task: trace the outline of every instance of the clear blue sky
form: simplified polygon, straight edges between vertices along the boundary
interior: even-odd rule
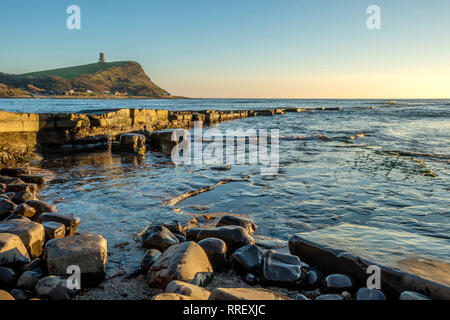
[[[100,51],[104,52],[108,61],[133,60],[140,62],[146,71],[157,84],[175,94],[197,97],[257,97],[372,98],[385,97],[450,98],[450,0],[444,0],[307,0],[145,0],[140,1],[56,0],[38,1],[2,0],[0,8],[0,72],[20,73],[96,62]],[[382,30],[371,31],[366,28],[366,8],[372,4],[380,5],[382,17]],[[68,30],[66,26],[66,8],[73,3],[81,7],[82,30]]]

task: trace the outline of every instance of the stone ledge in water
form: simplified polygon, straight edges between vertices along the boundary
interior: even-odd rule
[[[343,273],[352,276],[358,285],[365,286],[368,276],[367,267],[371,265],[377,265],[381,267],[381,286],[387,295],[398,298],[401,293],[406,290],[421,292],[435,299],[450,299],[450,260],[448,248],[450,244],[449,240],[439,239],[403,232],[349,224],[343,224],[309,232],[299,233],[291,237],[289,241],[290,252],[310,264],[319,266],[329,273]]]

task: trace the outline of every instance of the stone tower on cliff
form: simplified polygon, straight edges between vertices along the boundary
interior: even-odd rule
[[[99,63],[103,63],[107,61],[105,61],[104,53],[100,53]]]

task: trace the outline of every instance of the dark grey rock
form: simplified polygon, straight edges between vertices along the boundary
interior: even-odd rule
[[[260,249],[255,245],[247,245],[240,248],[233,253],[231,257],[232,264],[234,269],[240,274],[244,274],[250,272],[257,274],[259,274],[261,265],[263,260],[264,254],[261,249]]]
[[[33,292],[19,289],[16,288],[12,290],[11,289],[10,294],[17,300],[28,300],[32,298],[33,296]]]
[[[35,216],[36,212],[36,209],[30,206],[25,203],[20,203],[22,204],[18,205],[14,213],[17,214],[18,214],[31,219]]]
[[[27,183],[33,183],[39,185],[43,185],[45,182],[45,177],[41,175],[27,174],[19,174],[17,177],[21,179],[23,181]]]
[[[34,208],[36,211],[36,215],[39,216],[43,213],[51,212],[55,212],[56,210],[55,206],[49,204],[45,202],[38,200],[31,200],[26,202],[27,205]]]
[[[306,273],[305,278],[304,284],[307,289],[313,289],[317,288],[321,286],[322,278],[320,273],[319,273],[315,270],[311,270]]]
[[[209,259],[214,271],[217,272],[221,271],[226,265],[227,261],[227,248],[226,244],[223,240],[216,238],[207,238],[197,242],[203,249],[207,255]]]
[[[38,194],[38,187],[36,184],[28,183],[22,183],[20,184],[8,184],[6,190],[4,191],[8,192],[12,192],[15,193],[23,191],[28,191],[33,194],[36,195]]]
[[[9,216],[10,215],[16,210],[17,207],[18,206],[11,201],[3,198],[0,198],[0,220],[2,220]]]
[[[142,241],[142,245],[146,248],[155,249],[162,251],[164,251],[171,246],[179,243],[179,241],[170,230],[163,226],[157,225],[159,226],[151,226],[147,227],[145,231],[143,232],[141,237]]]
[[[18,204],[18,205],[26,202],[27,201],[36,200],[36,196],[32,193],[29,191],[20,191],[15,193],[13,199],[12,199],[14,203]]]
[[[384,294],[381,290],[373,289],[369,289],[365,287],[363,287],[358,290],[356,294],[356,300],[386,300],[386,298]]]
[[[344,300],[344,297],[342,295],[338,294],[324,294],[315,298],[315,300]]]
[[[250,273],[246,273],[244,277],[243,278],[244,282],[252,286],[254,286],[258,283],[258,279],[254,274]]]
[[[228,254],[231,254],[238,249],[243,246],[251,244],[254,244],[254,239],[250,236],[248,234],[245,229],[239,226],[225,226],[223,227],[203,229],[198,233],[197,239],[199,241],[208,238],[212,237],[221,239],[227,244],[227,248]]]
[[[311,300],[304,295],[302,294],[297,294],[295,298],[295,300]]]
[[[300,259],[296,256],[285,254],[280,253],[270,250],[265,255],[263,261],[263,265],[261,279],[261,284],[268,286],[293,287],[297,285],[300,279],[301,275],[301,268]]]
[[[39,268],[42,269],[44,265],[44,263],[42,259],[41,258],[37,258],[32,261],[26,264],[21,268],[22,272],[29,271],[31,271]]]
[[[225,215],[220,218],[216,225],[216,227],[226,226],[230,225],[234,225],[243,227],[247,232],[249,235],[253,235],[257,228],[257,226],[250,220],[242,217],[230,215]]]
[[[185,242],[186,240],[186,239],[183,235],[175,233],[174,232],[174,236],[178,239],[179,243]]]
[[[352,289],[353,285],[352,281],[348,276],[341,274],[331,274],[324,279],[324,288],[325,292],[330,293],[339,293],[343,291],[349,291]]]
[[[201,232],[202,228],[189,228],[186,233],[186,237],[188,241],[197,241],[198,234]]]
[[[11,220],[18,219],[18,220],[31,221],[30,219],[24,216],[17,214],[12,214],[8,216],[5,220],[6,221]]]
[[[0,171],[0,175],[5,176],[14,177],[18,177],[18,175],[25,174],[31,174],[30,169],[24,167],[20,168],[12,168],[6,167],[8,168],[1,168]]]
[[[431,300],[431,298],[419,293],[411,291],[406,291],[402,292],[399,298],[399,300]]]
[[[40,219],[41,223],[50,222],[55,222],[63,224],[66,228],[65,233],[66,236],[72,236],[76,234],[76,230],[78,227],[80,223],[80,218],[72,214],[73,215],[69,215],[53,212],[48,212],[41,215],[40,214]]]
[[[67,288],[67,281],[65,278],[57,276],[48,276],[39,280],[36,285],[35,290],[39,297],[51,300],[69,300],[76,294],[77,290],[72,290]]]
[[[0,267],[0,289],[9,290],[15,287],[17,279],[15,272],[11,269],[6,267]]]
[[[159,250],[155,249],[150,249],[146,251],[141,262],[141,268],[145,275],[147,273],[150,268],[157,260],[161,254],[161,253]]]
[[[197,272],[194,277],[190,282],[192,284],[201,287],[205,287],[211,283],[214,278],[214,273],[212,272]]]
[[[36,270],[28,271],[24,272],[19,278],[17,282],[17,288],[24,290],[30,291],[34,291],[34,289],[38,281],[42,278],[43,274],[42,270],[38,269],[34,269]]]
[[[66,227],[64,224],[56,222],[50,221],[48,221],[41,224],[43,225],[45,232],[45,241],[48,242],[49,240],[62,238],[65,237]]]

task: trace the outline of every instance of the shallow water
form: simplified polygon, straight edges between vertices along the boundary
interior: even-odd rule
[[[161,154],[149,152],[145,157],[122,156],[104,152],[46,157],[36,165],[56,171],[56,179],[41,193],[51,202],[62,197],[66,199],[57,205],[60,212],[77,214],[82,220],[80,230],[102,233],[108,240],[110,246],[131,239],[155,217],[172,216],[175,210],[188,213],[231,212],[249,215],[259,227],[257,234],[285,239],[297,232],[306,231],[343,222],[373,226],[385,229],[400,230],[450,240],[449,162],[450,158],[450,100],[396,101],[360,100],[111,100],[18,100],[0,99],[0,109],[12,111],[41,112],[71,112],[96,109],[144,107],[178,110],[211,109],[239,109],[289,107],[340,107],[339,111],[324,111],[293,113],[271,117],[248,118],[218,124],[217,129],[280,129],[280,172],[274,176],[261,176],[258,166],[235,165],[228,171],[211,170],[211,166],[173,166],[169,158]],[[228,178],[236,180],[182,202],[175,207],[165,206],[163,202],[188,191],[208,186]],[[410,152],[410,156],[396,156],[396,152]],[[432,170],[436,177],[422,175],[428,170]]]

